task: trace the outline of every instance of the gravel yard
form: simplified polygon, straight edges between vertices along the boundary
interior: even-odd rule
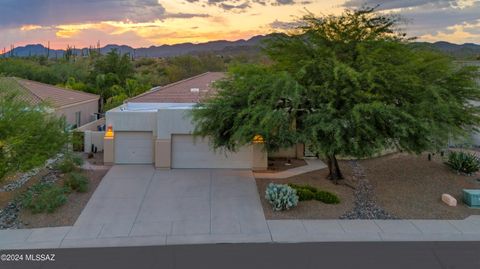
[[[32,186],[37,183],[51,183],[63,187],[64,182],[66,175],[53,167],[53,165],[47,165],[44,167],[37,168],[25,173],[18,173],[7,178],[0,185],[0,229],[34,228],[73,225],[102,179],[109,169],[95,170],[78,170],[77,172],[83,173],[89,181],[89,188],[87,192],[83,193],[73,192],[67,195],[67,202],[53,213],[32,214],[27,208],[21,208],[20,202],[17,202],[18,198]]]
[[[402,153],[398,153],[373,159],[358,161],[364,168],[366,174],[375,191],[377,203],[389,212],[399,218],[418,219],[462,219],[473,214],[480,214],[480,209],[469,209],[462,201],[462,189],[467,188],[473,188],[480,189],[480,184],[476,180],[480,175],[466,176],[457,174],[444,164],[439,155],[434,156],[433,161],[428,161],[426,153],[419,156]],[[458,203],[457,207],[450,207],[444,204],[441,200],[441,195],[446,192],[456,198]]]
[[[256,181],[262,205],[266,219],[337,219],[345,212],[351,210],[354,202],[353,189],[344,185],[334,185],[330,180],[326,179],[328,173],[328,169],[324,169],[289,178],[272,180],[270,179],[256,179]],[[301,185],[308,184],[319,189],[320,190],[329,191],[335,194],[340,198],[341,202],[340,204],[325,204],[316,200],[299,202],[297,207],[288,211],[274,212],[271,206],[265,199],[265,190],[267,185],[272,182],[282,184],[292,183]],[[348,162],[341,161],[340,164],[345,177],[351,178],[352,172]]]
[[[345,185],[335,185],[325,178],[329,170],[324,169],[285,179],[256,179],[257,185],[265,215],[267,219],[336,219],[340,218],[363,219],[387,219],[391,218],[408,219],[463,219],[471,215],[480,215],[480,209],[470,209],[462,202],[462,189],[469,188],[480,189],[480,173],[472,176],[459,175],[444,164],[440,155],[434,155],[432,161],[428,161],[427,154],[423,154],[418,156],[404,153],[395,153],[380,157],[356,161],[341,161],[340,165],[347,182],[356,186],[357,191]],[[271,182],[283,184],[290,183],[311,185],[321,190],[333,192],[341,199],[341,203],[337,205],[329,205],[316,201],[301,201],[296,208],[281,212],[274,212],[264,197],[266,186]],[[457,207],[449,207],[440,200],[443,193],[448,193],[457,199],[458,203]],[[366,185],[359,184],[358,176],[354,175],[355,162],[366,177]]]
[[[83,193],[73,192],[68,195],[68,201],[53,213],[47,213],[33,214],[28,210],[22,209],[19,214],[20,219],[25,227],[26,228],[54,227],[59,226],[72,226],[75,222],[92,195],[103,178],[108,171],[109,170],[89,170],[85,172],[89,180],[89,187],[88,192]],[[63,184],[63,178],[56,183],[59,184]]]

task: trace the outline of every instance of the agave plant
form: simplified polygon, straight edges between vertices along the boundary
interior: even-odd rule
[[[276,211],[287,210],[294,207],[298,204],[298,200],[299,198],[297,194],[296,190],[285,184],[278,184],[270,183],[267,188],[265,193],[265,197],[270,204],[272,204],[273,210]]]
[[[454,151],[449,153],[447,162],[446,163],[448,166],[459,173],[470,175],[480,170],[480,160],[475,154],[458,151]]]

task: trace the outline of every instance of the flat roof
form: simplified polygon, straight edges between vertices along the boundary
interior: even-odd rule
[[[225,77],[224,72],[208,72],[203,74],[186,79],[161,87],[157,87],[145,93],[127,100],[128,103],[182,103],[193,104],[201,102],[204,99],[215,94],[216,90],[212,87],[212,83]]]

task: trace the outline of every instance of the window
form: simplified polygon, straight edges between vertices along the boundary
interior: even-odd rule
[[[76,126],[77,128],[81,126],[81,112],[79,111],[75,113],[75,120]]]

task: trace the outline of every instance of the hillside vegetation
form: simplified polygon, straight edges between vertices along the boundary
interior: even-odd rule
[[[130,54],[123,54],[115,49],[106,54],[91,53],[87,56],[81,56],[70,53],[59,59],[48,59],[44,56],[0,58],[0,76],[14,76],[72,89],[101,95],[105,103],[105,111],[120,104],[126,99],[144,92],[155,86],[161,86],[209,71],[225,71],[230,63],[256,61],[256,58],[246,54],[239,53],[234,56],[221,56],[210,53],[201,53],[194,55],[187,55],[165,58],[143,58],[133,59]]]

